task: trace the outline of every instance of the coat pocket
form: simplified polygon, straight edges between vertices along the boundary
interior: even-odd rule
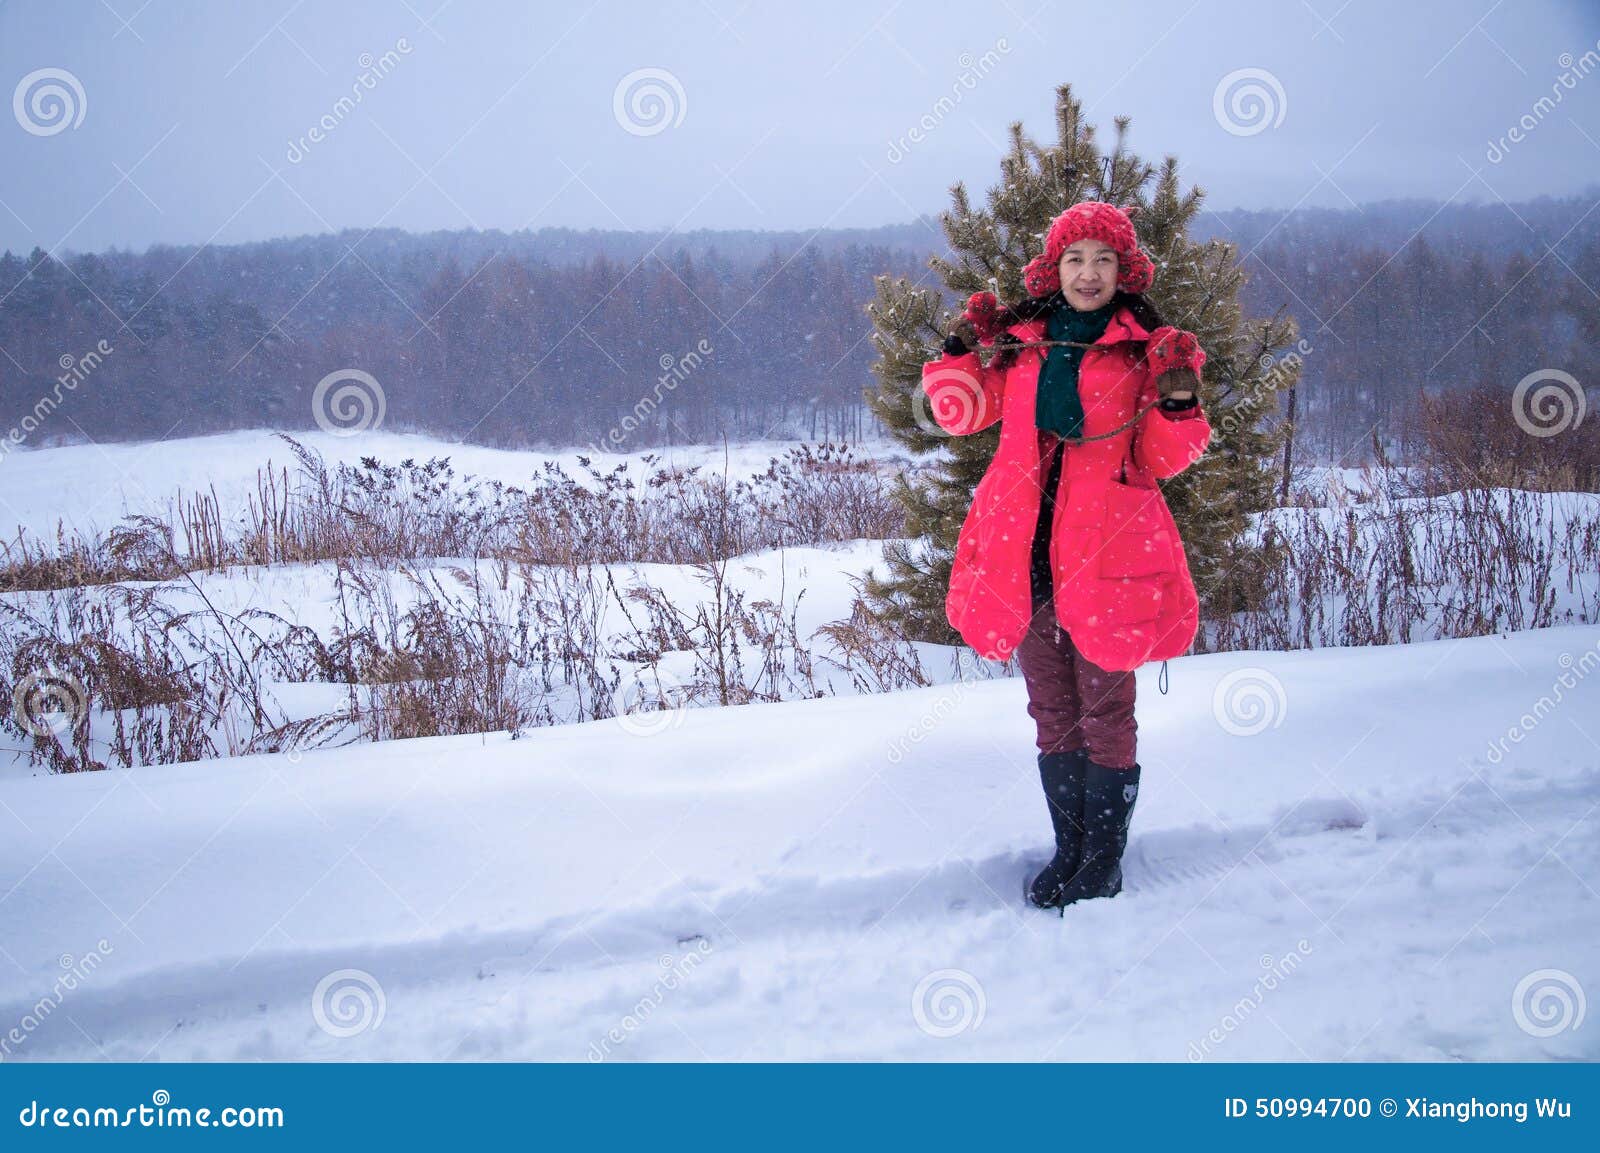
[[[1100,577],[1116,580],[1159,576],[1173,573],[1173,536],[1159,490],[1134,486],[1114,481],[1106,486],[1099,570]]]

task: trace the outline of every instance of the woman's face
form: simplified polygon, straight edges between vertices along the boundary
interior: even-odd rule
[[[1109,302],[1115,289],[1118,273],[1118,259],[1115,251],[1102,241],[1086,238],[1072,244],[1064,252],[1058,265],[1064,298],[1077,311],[1091,311],[1102,307]]]

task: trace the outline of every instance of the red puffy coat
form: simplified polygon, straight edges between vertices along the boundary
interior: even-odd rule
[[[1172,414],[1154,408],[1131,427],[1106,439],[1067,444],[1054,506],[1050,553],[1056,616],[1085,658],[1107,670],[1126,670],[1183,653],[1192,644],[1198,625],[1198,602],[1179,533],[1156,481],[1178,474],[1202,455],[1210,438],[1210,425],[1199,406]],[[999,446],[972,499],[958,542],[946,602],[947,618],[968,644],[988,660],[1007,660],[1025,635],[1032,613],[1030,559],[1049,444],[1055,439],[1035,426],[1035,397],[1047,349],[1024,349],[1004,371],[982,366],[976,351],[931,362],[923,367],[922,385],[938,425],[951,435],[969,435],[1001,421]],[[1086,437],[1108,432],[1157,399],[1156,375],[1143,354],[1149,334],[1125,306],[1114,315],[1102,337],[1083,356],[1078,377]],[[1045,340],[1047,322],[1042,318],[1012,325],[1009,331],[1024,341]]]

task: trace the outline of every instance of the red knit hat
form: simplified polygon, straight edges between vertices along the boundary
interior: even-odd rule
[[[1124,210],[1105,202],[1087,201],[1072,206],[1053,221],[1046,237],[1045,253],[1030,262],[1024,270],[1024,281],[1027,290],[1032,297],[1047,296],[1061,289],[1059,266],[1063,254],[1070,245],[1084,238],[1093,238],[1108,244],[1117,254],[1119,261],[1117,287],[1125,292],[1135,294],[1145,292],[1153,281],[1154,266],[1149,256],[1138,247],[1138,240],[1131,218],[1136,209]]]

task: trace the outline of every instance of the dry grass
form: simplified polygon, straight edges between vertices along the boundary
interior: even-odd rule
[[[1434,446],[1413,467],[1398,467],[1375,445],[1374,459],[1354,493],[1297,485],[1291,506],[1264,515],[1239,564],[1232,568],[1225,596],[1204,605],[1200,648],[1211,651],[1374,645],[1471,636],[1600,620],[1595,590],[1600,574],[1600,499],[1556,487],[1573,476],[1571,459],[1522,460],[1501,470],[1475,466]],[[1497,480],[1516,479],[1515,487],[1483,483],[1490,473]]]
[[[178,501],[170,518],[132,516],[102,541],[59,535],[53,547],[21,538],[6,551],[0,587],[15,593],[0,604],[0,688],[13,703],[0,726],[21,739],[31,761],[57,772],[156,763],[340,742],[510,730],[614,716],[618,711],[777,700],[822,694],[796,617],[800,596],[753,599],[729,578],[732,557],[760,549],[895,533],[901,516],[879,469],[840,446],[797,447],[753,480],[654,467],[642,484],[582,461],[583,483],[548,464],[527,490],[457,478],[446,460],[332,467],[287,436],[300,465],[297,473],[262,471],[243,511],[230,523],[214,490]],[[230,616],[208,600],[201,573],[237,565],[312,561],[333,564],[336,622],[326,636],[262,609]],[[705,597],[687,607],[648,584],[619,589],[608,566],[632,561],[689,565],[705,587]],[[298,681],[344,685],[343,706],[313,719],[291,720],[272,698],[271,684]],[[169,606],[178,599],[200,604],[183,613]]]
[[[669,469],[647,454],[648,475],[640,482],[629,478],[625,464],[603,473],[581,456],[579,478],[547,462],[526,489],[456,475],[447,458],[387,465],[372,458],[334,468],[293,438],[280,434],[298,460],[297,471],[260,469],[254,489],[230,521],[215,491],[179,497],[164,518],[139,514],[101,539],[90,540],[59,525],[54,541],[19,535],[0,545],[0,591],[36,590],[125,581],[157,581],[227,566],[362,560],[381,563],[472,556],[547,564],[705,563],[768,548],[900,535],[904,520],[882,467],[839,444],[792,448],[756,478],[738,481],[704,468]]]
[[[1502,390],[1486,386],[1452,393],[1447,398],[1422,395],[1416,415],[1404,431],[1407,457],[1421,462],[1412,474],[1416,493],[1430,496],[1474,489],[1513,488],[1544,492],[1600,492],[1600,420],[1591,416],[1550,435],[1534,436],[1515,418],[1512,400]],[[1524,401],[1522,419],[1531,427],[1543,427],[1533,420],[1535,404]]]

